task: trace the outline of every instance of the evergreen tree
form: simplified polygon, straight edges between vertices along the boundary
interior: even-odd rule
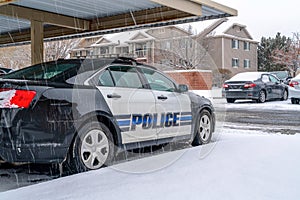
[[[292,43],[292,39],[280,35],[282,34],[278,33],[277,34],[274,39],[270,37],[268,38],[262,37],[261,40],[260,44],[258,46],[258,70],[261,71],[272,71],[287,70],[288,67],[287,67],[285,63],[279,62],[277,61],[276,56],[277,52],[288,52]]]

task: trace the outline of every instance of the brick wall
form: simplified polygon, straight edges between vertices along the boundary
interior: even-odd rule
[[[164,72],[167,74],[172,78],[178,83],[180,84],[184,84],[188,85],[190,90],[211,90],[212,88],[212,72],[208,70],[180,70],[176,71],[170,71]]]

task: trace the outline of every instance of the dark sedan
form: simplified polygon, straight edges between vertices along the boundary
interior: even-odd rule
[[[240,73],[234,76],[223,84],[223,89],[222,94],[226,99],[228,103],[233,103],[239,99],[250,99],[255,100],[261,104],[267,100],[275,99],[286,100],[288,99],[288,86],[282,83],[278,78],[271,74],[266,72],[246,72],[244,73]]]

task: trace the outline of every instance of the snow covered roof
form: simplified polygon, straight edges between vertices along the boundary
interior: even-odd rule
[[[208,20],[200,22],[194,23],[195,28],[197,29],[198,35],[196,36],[199,36],[204,33],[205,33],[205,36],[219,37],[221,36],[226,37],[237,38],[245,40],[253,41],[253,38],[247,29],[247,26],[242,24],[238,23],[234,20],[229,19],[221,21],[220,19],[214,19],[212,20]],[[233,35],[230,30],[237,27],[239,27],[239,32],[243,31],[244,32],[246,37],[240,37],[242,36]],[[205,32],[209,29],[213,29],[206,33]],[[218,27],[214,28],[213,27],[217,25],[217,26]],[[220,23],[219,24],[219,25],[216,24]]]
[[[146,33],[148,29],[144,29],[146,30],[140,30],[130,31],[126,32],[116,33],[105,35],[97,41],[92,45],[90,46],[94,47],[105,46],[114,45],[112,46],[118,45],[118,47],[127,46],[128,46],[128,43],[133,42],[141,41],[145,41],[154,40],[155,38],[150,35]],[[142,37],[137,38],[140,34]]]
[[[266,72],[243,72],[245,73],[241,73],[237,74],[230,79],[229,81],[254,81],[260,78],[262,74],[266,74]]]

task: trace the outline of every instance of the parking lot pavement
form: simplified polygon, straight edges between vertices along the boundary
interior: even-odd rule
[[[284,101],[271,101],[263,103],[257,103],[253,101],[249,101],[245,100],[236,102],[232,104],[228,104],[225,99],[212,99],[213,103],[216,110],[217,116],[217,121],[224,123],[224,127],[235,129],[261,130],[272,133],[293,134],[300,133],[300,124],[299,120],[300,116],[300,105],[291,104],[290,100]]]

